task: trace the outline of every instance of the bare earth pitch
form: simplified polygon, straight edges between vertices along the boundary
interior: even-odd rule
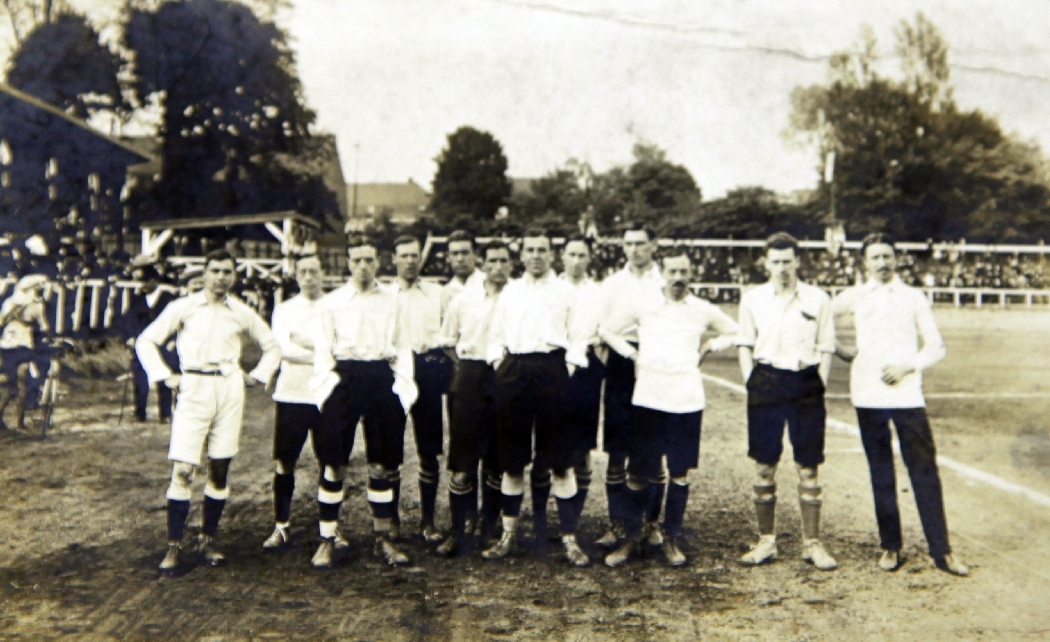
[[[826,544],[841,566],[827,574],[799,561],[799,523],[787,483],[779,521],[781,560],[770,566],[746,570],[734,562],[751,540],[750,463],[747,459],[743,396],[709,382],[699,469],[694,475],[683,545],[691,560],[683,569],[664,568],[658,553],[620,569],[572,569],[553,552],[547,561],[528,555],[488,564],[476,553],[452,561],[429,555],[415,539],[406,545],[415,565],[393,571],[374,558],[364,496],[365,474],[361,452],[355,453],[341,522],[353,546],[342,566],[330,572],[313,572],[308,562],[316,540],[315,463],[302,462],[293,511],[293,547],[279,554],[264,554],[261,545],[271,526],[271,464],[272,404],[258,387],[249,392],[241,456],[234,464],[235,493],[220,538],[230,561],[227,569],[193,568],[181,578],[160,578],[156,570],[164,524],[167,427],[159,424],[116,424],[121,386],[113,381],[78,382],[56,412],[54,434],[43,443],[13,434],[0,439],[0,639],[43,639],[71,634],[80,639],[175,639],[242,640],[276,638],[372,640],[637,640],[1044,639],[1050,632],[1046,597],[1050,576],[1050,508],[941,467],[952,544],[974,568],[971,578],[956,579],[931,567],[902,465],[898,467],[907,560],[900,571],[890,574],[877,569],[878,544],[865,460],[857,437],[829,429],[824,467]],[[940,454],[1043,494],[1050,494],[1050,395],[1050,325],[1047,310],[936,310],[949,357],[926,374],[929,412]],[[588,544],[604,527],[604,490],[595,483],[582,520],[581,540]],[[735,360],[725,355],[705,362],[706,372],[739,382]],[[419,515],[415,485],[406,483],[401,511],[410,525]],[[847,399],[831,398],[829,416],[853,425],[857,422]],[[832,371],[831,394],[846,393],[847,368],[839,361]],[[405,477],[414,477],[415,448],[407,448]],[[440,493],[439,526],[447,526],[447,507]],[[976,397],[938,397],[937,393],[981,393]],[[190,518],[191,529],[201,520],[196,507]]]

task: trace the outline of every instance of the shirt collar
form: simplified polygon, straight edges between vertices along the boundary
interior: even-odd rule
[[[587,285],[594,281],[586,274],[583,279],[577,284],[572,281],[567,272],[564,272],[558,277],[563,280],[570,285],[574,287],[579,287]]]
[[[547,283],[552,279],[553,275],[553,270],[548,269],[544,276],[537,278],[532,276],[530,273],[526,272],[523,276],[524,282],[531,285],[536,284]]]
[[[898,290],[903,284],[898,274],[894,274],[890,281],[884,284],[875,279],[872,279],[867,282],[871,284],[871,290],[885,289],[891,292]]]
[[[659,265],[654,261],[652,265],[639,277],[635,275],[629,263],[623,267],[623,271],[629,276],[633,278],[646,279],[651,279],[655,278],[662,281],[663,279],[660,270]]]
[[[210,305],[205,291],[202,290],[188,296],[194,306],[199,307]],[[220,304],[232,309],[231,302],[232,295],[228,293]]]

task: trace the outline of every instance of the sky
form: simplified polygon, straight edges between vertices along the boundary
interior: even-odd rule
[[[1043,106],[1050,104],[1050,2],[1043,0],[882,0],[850,1],[696,0],[293,0],[277,21],[290,32],[308,105],[317,112],[319,129],[336,134],[346,182],[401,182],[410,178],[429,189],[447,135],[464,124],[488,131],[501,142],[514,177],[540,177],[574,157],[599,171],[631,162],[631,148],[638,140],[657,144],[692,172],[707,199],[738,186],[761,185],[782,192],[813,187],[818,179],[816,151],[785,139],[792,88],[826,82],[828,55],[854,45],[865,22],[873,27],[883,56],[879,71],[896,75],[900,64],[893,56],[895,25],[922,10],[940,29],[947,40],[957,103],[997,116],[1005,129],[1050,150],[1050,121]],[[103,23],[117,14],[120,0],[68,0]]]

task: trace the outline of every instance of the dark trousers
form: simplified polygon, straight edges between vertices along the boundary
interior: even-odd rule
[[[442,397],[448,390],[452,372],[452,362],[441,349],[435,349],[424,353],[414,355],[415,381],[418,388],[418,397],[411,409],[417,452],[421,459],[431,459],[441,454],[443,450],[443,418]]]
[[[936,460],[936,450],[925,408],[893,409],[856,408],[863,446],[868,460],[873,490],[876,515],[882,548],[886,550],[900,550],[903,545],[897,496],[891,433],[888,425],[891,420],[896,428],[900,445],[902,458],[908,470],[920,518],[931,556],[938,558],[950,553],[941,485]]]
[[[635,383],[635,369],[633,360],[622,356],[614,350],[610,350],[606,368],[604,433],[603,450],[610,454],[610,458],[625,458],[629,449],[633,410],[632,400]]]
[[[135,414],[137,419],[145,422],[147,415],[147,404],[150,387],[147,376],[139,360],[133,356],[131,360],[134,394]],[[170,418],[172,413],[172,390],[162,382],[157,385],[159,412],[160,420],[166,420]]]
[[[565,359],[565,350],[557,350],[547,353],[509,354],[496,372],[497,445],[502,472],[519,476],[532,460],[533,444],[535,445],[535,467],[539,469],[552,469],[559,471],[568,467],[571,453],[567,451],[570,441],[565,429],[563,412],[564,392],[569,379]]]

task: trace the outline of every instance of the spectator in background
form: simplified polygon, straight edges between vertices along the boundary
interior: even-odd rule
[[[119,330],[126,344],[131,350],[135,349],[136,338],[155,320],[170,302],[176,298],[170,290],[160,288],[159,276],[151,266],[144,266],[133,271],[132,279],[143,283],[139,292],[132,295],[128,310],[123,315],[119,324]],[[140,361],[132,354],[130,366],[134,389],[135,415],[137,422],[147,422],[147,404],[150,386],[146,373]],[[172,390],[161,382],[157,386],[159,409],[159,421],[164,422],[170,420],[172,409]],[[170,342],[161,348],[161,355],[170,370],[178,372],[178,358],[173,350],[174,346]]]
[[[0,430],[7,430],[2,414],[13,397],[15,402],[18,430],[25,430],[25,411],[30,377],[41,378],[35,363],[37,349],[43,334],[50,334],[50,327],[46,318],[43,294],[47,281],[46,276],[37,274],[22,277],[17,284],[15,293],[0,306],[0,357],[6,379],[5,384],[0,390]]]

